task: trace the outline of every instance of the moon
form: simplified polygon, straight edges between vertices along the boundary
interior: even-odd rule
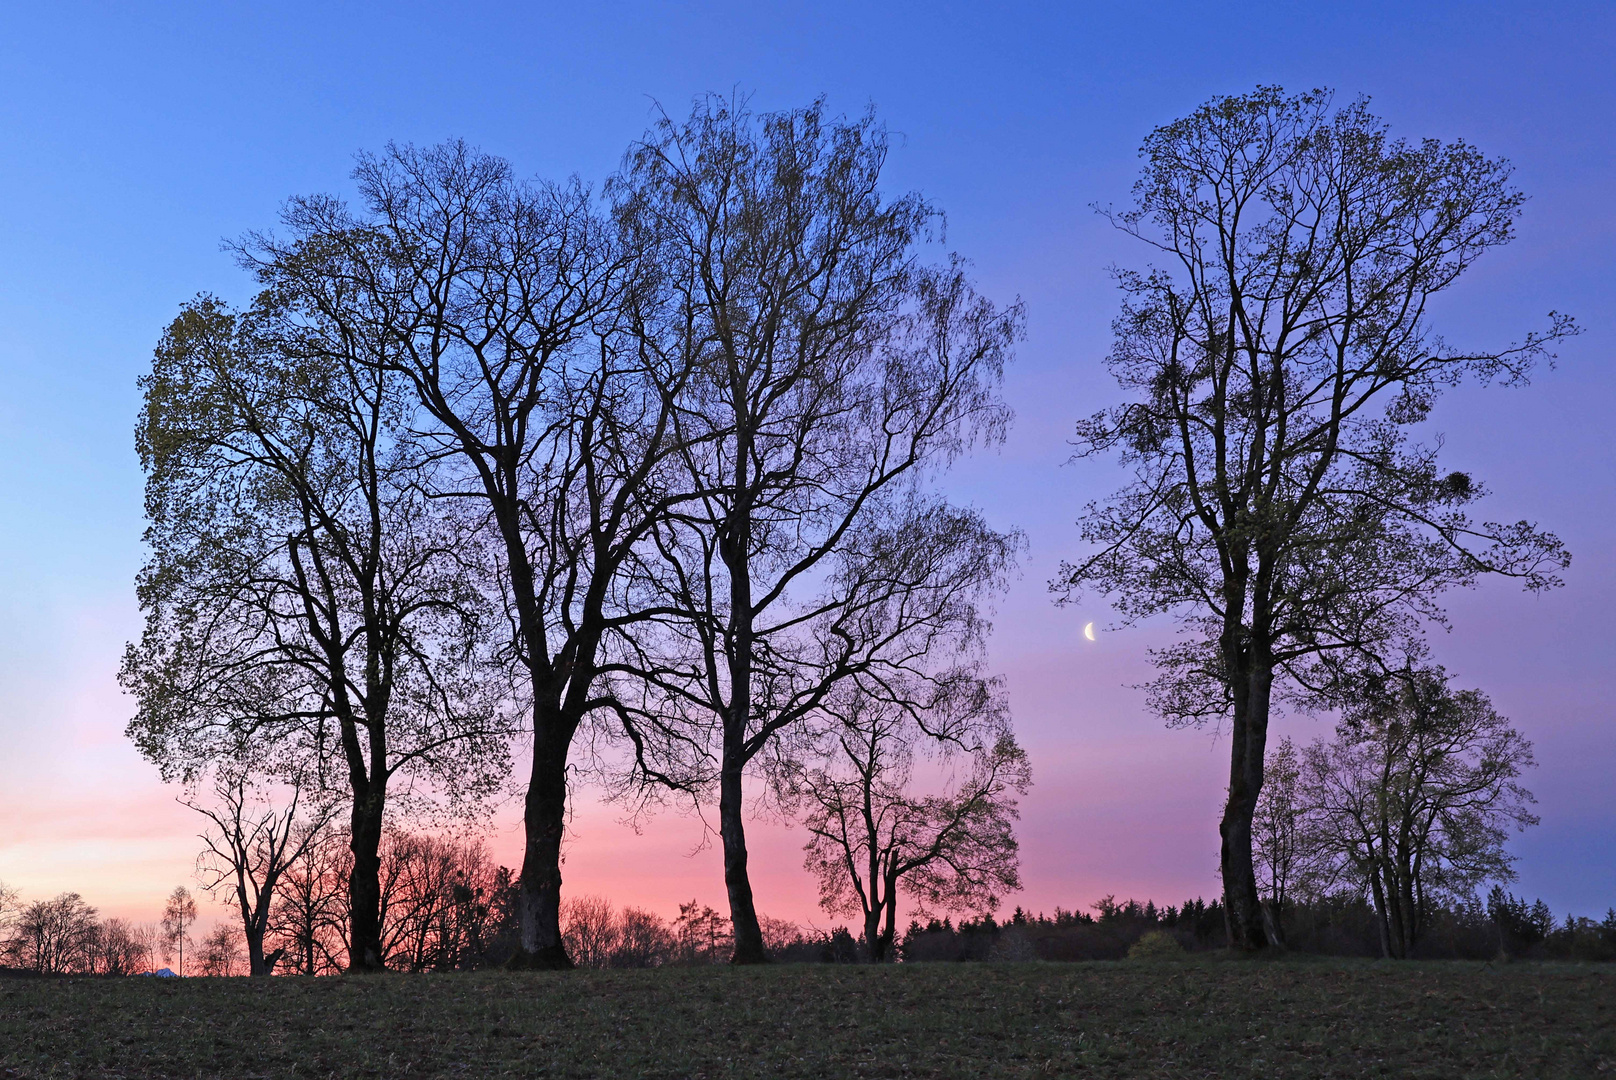
[[[1086,638],[1090,641],[1095,641],[1096,639],[1094,631],[1094,623],[1091,621],[1085,625],[1083,632]]]

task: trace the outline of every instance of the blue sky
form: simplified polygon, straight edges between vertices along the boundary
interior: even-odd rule
[[[834,111],[874,106],[898,137],[891,186],[920,189],[948,211],[948,245],[972,257],[985,292],[1027,300],[1030,333],[1006,388],[1019,419],[1009,445],[960,469],[955,491],[1031,538],[1025,574],[999,607],[993,662],[1010,677],[1014,708],[1039,778],[1024,815],[1029,907],[1083,904],[1108,891],[1170,900],[1215,892],[1215,820],[1227,749],[1208,734],[1163,731],[1134,691],[1160,627],[1112,634],[1087,647],[1078,628],[1105,610],[1055,611],[1042,584],[1074,545],[1078,509],[1119,479],[1104,463],[1062,467],[1071,421],[1113,400],[1100,365],[1116,300],[1105,268],[1144,259],[1089,209],[1126,200],[1142,136],[1215,94],[1241,92],[1260,82],[1368,94],[1399,135],[1466,139],[1511,159],[1530,198],[1515,245],[1488,258],[1440,305],[1437,326],[1458,343],[1515,339],[1555,308],[1576,314],[1588,330],[1531,389],[1457,392],[1436,414],[1451,462],[1487,480],[1498,517],[1534,517],[1562,534],[1577,557],[1564,591],[1536,599],[1494,584],[1453,600],[1455,628],[1436,648],[1462,684],[1482,686],[1538,745],[1541,826],[1517,842],[1522,890],[1585,913],[1616,903],[1616,617],[1613,303],[1616,292],[1616,9],[1608,4],[544,4],[10,5],[0,12],[0,800],[0,877],[39,895],[74,886],[110,908],[136,908],[188,875],[195,829],[120,738],[128,710],[112,681],[123,642],[139,631],[131,581],[141,559],[141,479],[131,444],[139,376],[176,305],[201,290],[241,299],[248,288],[220,241],[271,224],[290,194],[345,189],[353,153],[386,143],[464,137],[532,174],[604,179],[660,101],[675,115],[699,92],[742,90],[763,110],[826,96]],[[601,809],[580,816],[570,879],[665,908],[694,889],[716,904],[721,887],[710,851],[686,859],[700,828],[684,819],[632,837]],[[764,908],[801,917],[813,913],[793,834],[759,829],[778,893]],[[607,870],[628,856],[652,869],[627,884]],[[1281,730],[1306,739],[1320,728],[1293,718]]]

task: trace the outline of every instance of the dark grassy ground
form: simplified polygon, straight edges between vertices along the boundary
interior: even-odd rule
[[[1616,969],[1605,966],[1206,960],[1180,963],[939,964],[886,967],[795,966],[540,974],[489,973],[275,980],[0,979],[0,1077],[752,1077],[962,1077],[1033,1076],[1153,1077],[1616,1077]]]

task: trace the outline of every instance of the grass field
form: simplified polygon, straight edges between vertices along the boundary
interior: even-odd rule
[[[1178,963],[938,964],[885,967],[794,966],[546,974],[488,973],[266,980],[0,979],[0,1077],[961,1077],[1036,1076],[1151,1077],[1616,1077],[1616,968],[1568,965],[1204,960]]]

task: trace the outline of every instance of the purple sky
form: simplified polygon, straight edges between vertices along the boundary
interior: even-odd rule
[[[1576,556],[1564,590],[1538,598],[1497,583],[1451,599],[1455,630],[1434,646],[1461,686],[1481,686],[1536,744],[1539,767],[1529,778],[1544,824],[1516,841],[1522,891],[1584,914],[1616,904],[1616,669],[1612,325],[1615,283],[1616,11],[1608,4],[1156,4],[836,5],[641,5],[397,4],[163,5],[163,13],[66,3],[6,6],[0,18],[0,658],[0,878],[35,898],[71,888],[113,913],[152,918],[168,888],[191,880],[196,824],[121,738],[129,710],[112,679],[123,644],[140,629],[131,583],[141,560],[141,479],[131,446],[139,376],[176,305],[202,289],[241,299],[249,288],[218,242],[270,223],[289,194],[344,189],[354,151],[461,135],[532,173],[603,179],[659,100],[676,114],[701,90],[751,89],[761,110],[828,96],[832,109],[858,111],[871,101],[899,137],[891,186],[919,188],[949,212],[948,243],[974,260],[985,292],[1027,300],[1030,333],[1006,387],[1019,416],[1008,446],[957,470],[952,491],[1030,537],[1023,576],[998,605],[992,663],[1008,676],[1017,724],[1035,765],[1036,787],[1023,806],[1024,894],[1010,899],[1037,910],[1086,905],[1107,892],[1168,902],[1216,892],[1216,825],[1227,748],[1209,733],[1168,731],[1142,710],[1145,650],[1171,632],[1163,625],[1081,639],[1085,620],[1108,621],[1105,608],[1053,609],[1044,584],[1074,544],[1078,509],[1121,479],[1106,462],[1063,467],[1071,421],[1115,400],[1100,364],[1116,302],[1105,267],[1145,258],[1088,208],[1127,199],[1143,135],[1217,93],[1240,93],[1260,82],[1369,94],[1399,135],[1465,139],[1512,160],[1529,201],[1515,245],[1486,259],[1442,303],[1435,323],[1454,343],[1497,344],[1543,324],[1549,308],[1573,312],[1588,329],[1530,389],[1455,392],[1434,417],[1452,467],[1475,471],[1495,491],[1488,514],[1535,518],[1564,537]],[[720,907],[720,867],[696,820],[670,814],[637,836],[584,793],[566,866],[567,886],[669,911],[692,895]],[[825,924],[800,865],[801,832],[758,823],[754,861],[763,911]],[[514,859],[513,813],[503,813],[495,848]],[[1278,731],[1309,739],[1325,726],[1292,717]]]

